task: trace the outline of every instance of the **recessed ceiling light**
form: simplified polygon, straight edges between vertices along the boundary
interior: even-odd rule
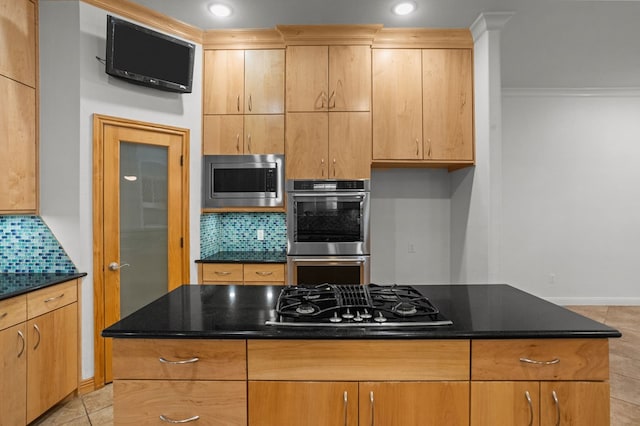
[[[393,7],[393,12],[398,15],[406,15],[412,13],[416,8],[416,4],[412,2],[403,2],[399,3]]]
[[[230,7],[226,5],[217,3],[209,6],[209,9],[212,14],[218,17],[227,17],[231,15],[232,11]]]

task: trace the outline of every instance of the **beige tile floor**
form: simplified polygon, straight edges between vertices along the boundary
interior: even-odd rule
[[[611,339],[610,344],[611,419],[611,426],[640,426],[640,306],[572,306],[568,308],[583,315],[616,328],[622,332],[623,336],[619,339]],[[112,386],[108,385],[102,389],[68,401],[55,407],[34,423],[34,425],[62,426],[113,425]]]

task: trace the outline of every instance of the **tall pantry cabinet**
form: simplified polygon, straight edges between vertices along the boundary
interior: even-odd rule
[[[0,0],[0,30],[2,45],[0,49],[0,91],[3,95],[3,105],[0,109],[0,194],[0,214],[35,213],[37,209],[37,13],[38,6],[37,0]]]

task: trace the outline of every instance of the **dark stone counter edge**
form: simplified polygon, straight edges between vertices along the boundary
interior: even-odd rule
[[[281,335],[275,330],[271,332],[258,331],[246,332],[208,332],[198,331],[193,333],[160,331],[156,333],[149,331],[142,332],[136,331],[125,331],[121,330],[115,331],[103,330],[101,337],[145,339],[186,339],[235,340],[239,339],[254,340],[396,340],[479,339],[550,339],[589,338],[618,338],[622,336],[618,330],[604,331],[581,331],[577,332],[567,331],[479,331],[475,332],[437,331],[425,331],[405,332],[396,330],[380,331],[371,333],[335,335],[322,335],[314,334],[315,329],[310,329],[306,332],[302,329],[298,329],[299,337],[291,334]]]
[[[17,296],[58,284],[86,276],[88,274],[83,272],[84,273],[64,274],[60,274],[44,273],[40,274],[36,273],[30,274],[25,273],[23,274],[14,274],[8,273],[0,275],[29,275],[33,276],[32,281],[28,286],[12,292],[4,293],[0,293],[0,300],[8,299]]]
[[[287,263],[287,257],[285,252],[277,251],[267,251],[263,252],[259,251],[223,251],[211,255],[207,257],[196,260],[195,263],[283,263],[281,264]]]

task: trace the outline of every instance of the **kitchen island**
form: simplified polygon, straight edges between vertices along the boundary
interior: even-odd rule
[[[103,337],[114,337],[114,418],[116,424],[159,423],[188,420],[217,425],[480,425],[515,424],[609,425],[609,376],[608,339],[621,336],[618,331],[507,285],[439,285],[417,286],[454,324],[428,327],[282,327],[265,324],[275,316],[274,305],[282,286],[188,285],[176,289],[103,331]]]

